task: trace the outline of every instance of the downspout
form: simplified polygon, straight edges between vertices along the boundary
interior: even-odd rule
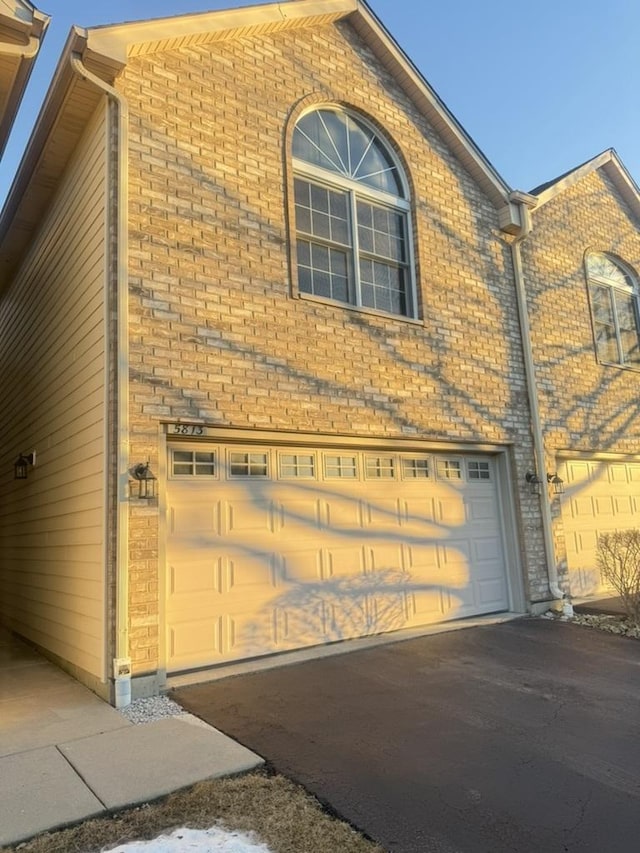
[[[125,97],[85,67],[80,53],[72,53],[70,61],[74,73],[96,86],[115,105],[118,117],[117,122],[116,273],[117,347],[116,372],[117,398],[116,421],[117,449],[116,453],[118,490],[117,499],[116,589],[116,622],[115,655],[113,663],[116,707],[124,707],[131,702],[131,666],[129,650],[129,581],[128,528],[129,524],[128,491],[129,437],[128,408],[129,386],[128,289],[128,142],[129,108]],[[109,349],[109,323],[107,322],[106,344]]]
[[[552,528],[551,504],[546,483],[546,465],[543,434],[538,398],[536,373],[531,340],[530,326],[524,274],[521,253],[521,244],[532,231],[530,208],[535,203],[531,197],[513,193],[510,200],[519,205],[521,224],[519,233],[511,244],[518,308],[532,427],[535,465],[535,470],[542,481],[541,496],[541,505],[542,523],[549,588],[555,599],[567,602],[562,606],[566,616],[571,607],[568,597],[559,586],[555,551]]]

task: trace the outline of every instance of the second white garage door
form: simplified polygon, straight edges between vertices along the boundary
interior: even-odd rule
[[[175,444],[169,451],[166,626],[168,670],[176,671],[444,620],[508,609],[509,600],[496,479],[492,458],[483,456],[355,452],[349,449],[272,448]]]
[[[585,460],[576,460],[567,460],[558,470],[565,483],[565,494],[562,499],[562,516],[565,535],[571,595],[579,597],[597,594],[608,591],[601,578],[597,563],[597,539],[603,533],[638,527],[640,516],[640,462]]]

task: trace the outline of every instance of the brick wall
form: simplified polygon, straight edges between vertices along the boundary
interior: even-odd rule
[[[607,176],[600,170],[592,173],[533,212],[533,232],[523,244],[523,260],[527,282],[533,349],[538,381],[540,411],[543,424],[548,471],[555,471],[557,453],[564,451],[603,452],[636,455],[640,450],[640,413],[638,405],[639,371],[597,363],[585,271],[585,255],[588,251],[605,252],[618,257],[636,270],[640,270],[640,240],[636,222]],[[553,506],[557,557],[560,565],[566,567],[566,554],[560,504],[556,499]]]
[[[498,231],[496,211],[403,93],[347,25],[301,28],[131,59],[119,83],[131,106],[130,231],[131,460],[147,459],[157,470],[160,421],[181,418],[218,425],[399,437],[513,443],[517,474],[516,493],[532,463],[526,394],[509,247]],[[289,268],[290,175],[285,154],[295,120],[304,106],[330,101],[359,110],[382,129],[406,165],[413,196],[413,216],[421,323],[409,322],[298,298]],[[152,511],[132,508],[131,615],[133,653],[139,672],[156,664],[152,633],[157,630],[157,520]],[[522,493],[531,597],[544,597],[546,586],[537,503]]]

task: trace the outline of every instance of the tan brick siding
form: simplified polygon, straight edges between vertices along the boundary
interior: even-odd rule
[[[637,222],[605,174],[598,169],[548,202],[533,213],[533,232],[523,245],[523,259],[527,284],[532,343],[538,382],[540,411],[543,424],[548,470],[555,470],[557,453],[564,451],[583,451],[589,453],[635,454],[639,451],[640,419],[638,400],[640,372],[597,362],[585,272],[585,254],[589,251],[605,252],[618,257],[640,272],[640,241]],[[554,501],[554,530],[557,557],[562,568],[566,568],[566,553],[560,501]]]
[[[287,31],[132,59],[119,83],[131,108],[130,305],[132,461],[148,457],[157,469],[159,421],[182,418],[218,425],[399,437],[514,443],[518,490],[532,462],[527,402],[509,247],[498,232],[496,211],[400,89],[346,25]],[[284,161],[287,136],[301,104],[330,102],[360,110],[381,127],[406,164],[412,189],[419,300],[422,323],[413,323],[297,298],[290,271],[287,201],[291,175]],[[157,579],[154,519],[133,509],[130,535],[148,542],[148,553],[134,541],[131,557],[131,619],[137,668],[154,666],[153,647],[145,643],[158,611],[150,589]],[[523,493],[530,591],[533,598],[545,596],[546,586],[537,504]]]

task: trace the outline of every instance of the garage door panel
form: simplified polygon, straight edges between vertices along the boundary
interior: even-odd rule
[[[321,526],[321,502],[317,500],[306,500],[297,499],[284,502],[279,501],[277,505],[277,513],[284,531],[294,535],[301,532],[304,536],[306,531],[319,530]]]
[[[275,529],[275,508],[272,501],[263,499],[247,500],[236,499],[225,504],[228,522],[227,527],[228,533],[233,536],[245,536],[249,534],[256,534],[273,533]]]
[[[366,504],[364,513],[365,527],[374,528],[378,531],[384,530],[395,529],[400,526],[402,517],[400,501],[397,499],[391,500],[382,498],[378,498],[371,501]]]
[[[223,590],[223,558],[208,553],[205,558],[189,560],[188,565],[180,563],[170,563],[169,568],[169,594],[173,596],[187,596],[195,594],[200,595],[210,593],[220,594]]]
[[[172,506],[169,511],[169,526],[171,534],[179,536],[188,536],[195,533],[220,534],[220,525],[219,502],[201,504],[195,502],[177,507]]]
[[[277,571],[278,557],[271,552],[252,553],[245,551],[230,552],[228,559],[229,593],[254,596],[270,595],[277,585]]]
[[[495,509],[495,497],[491,496],[485,497],[472,497],[468,499],[466,503],[468,520],[471,522],[476,522],[484,525],[490,523],[492,527],[497,527],[497,521]]]
[[[439,621],[443,619],[448,609],[448,595],[446,608],[443,599],[443,592],[439,585],[431,589],[423,589],[412,592],[409,599],[410,607],[410,624],[414,625],[427,624]]]
[[[634,512],[634,499],[630,496],[616,496],[613,500],[614,508],[613,506],[615,517],[632,516]]]
[[[458,496],[448,498],[439,498],[437,501],[437,520],[442,524],[449,526],[461,526],[465,524],[466,520],[466,509],[464,504]]]
[[[562,515],[565,537],[569,578],[571,594],[578,597],[599,594],[610,594],[611,590],[603,581],[597,564],[598,538],[604,533],[633,528],[638,525],[637,498],[640,470],[638,463],[573,460],[569,460],[559,467],[561,477],[570,485],[562,499]],[[589,472],[588,479],[584,474],[585,470]]]
[[[403,545],[399,543],[393,544],[378,544],[371,546],[367,549],[368,557],[369,567],[372,572],[380,572],[388,570],[395,570],[404,571],[407,563]]]
[[[282,575],[284,583],[309,582],[320,582],[323,577],[323,563],[321,550],[317,548],[286,551],[282,553]]]
[[[225,645],[223,638],[224,629],[223,625],[224,617],[220,614],[216,615],[209,613],[202,617],[192,614],[185,621],[170,623],[168,632],[169,656],[178,665],[182,664],[185,668],[201,666],[222,658]]]
[[[492,611],[504,605],[506,594],[505,584],[503,578],[495,577],[484,580],[480,579],[475,581],[476,587],[476,596],[481,605]]]
[[[168,669],[172,671],[403,628],[508,607],[505,564],[494,480],[484,482],[484,473],[492,470],[486,460],[468,468],[462,457],[439,468],[430,455],[411,454],[406,465],[401,454],[376,455],[347,451],[304,451],[281,447],[259,455],[269,463],[241,477],[236,470],[221,468],[216,479],[193,481],[182,475],[168,481],[168,589],[166,611],[168,638]],[[216,458],[227,458],[227,447],[203,445]],[[481,474],[470,482],[466,479],[468,470]],[[251,450],[237,455],[250,458]]]
[[[501,564],[502,556],[502,546],[499,537],[487,537],[485,538],[472,540],[472,544],[474,564],[483,564],[489,562],[493,565],[497,565]]]
[[[408,525],[415,525],[418,531],[421,532],[428,526],[436,521],[436,504],[434,498],[420,497],[404,499],[401,509],[401,514],[403,522]]]
[[[331,499],[324,502],[325,521],[324,525],[326,529],[337,530],[360,530],[363,526],[363,508],[361,500],[354,498],[347,498],[341,499],[336,496]]]
[[[326,576],[331,578],[344,577],[353,577],[364,573],[365,569],[365,560],[364,547],[360,545],[352,545],[354,546],[332,547],[325,549]]]

